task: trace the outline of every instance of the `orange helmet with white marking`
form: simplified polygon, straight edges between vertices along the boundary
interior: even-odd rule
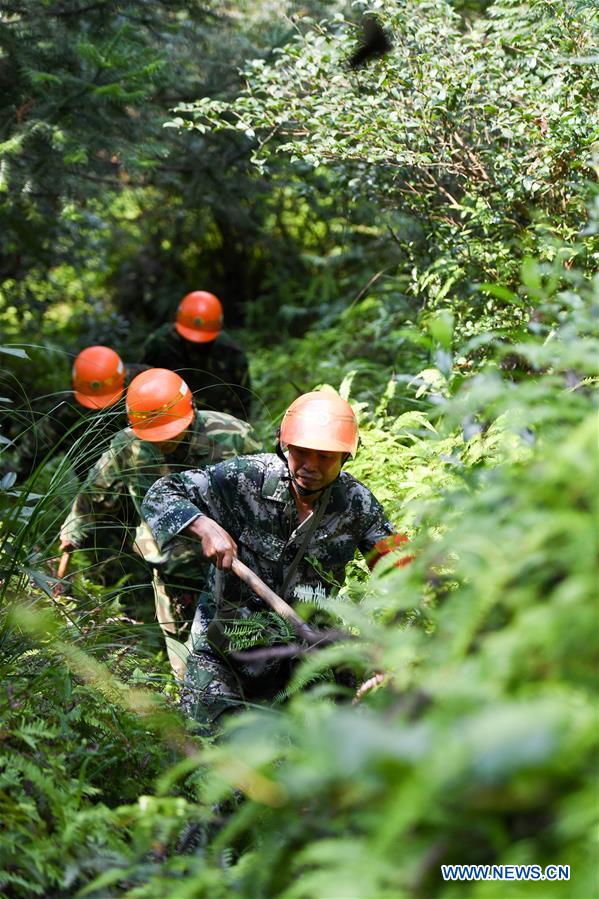
[[[125,366],[117,353],[109,347],[97,345],[85,348],[77,356],[72,367],[72,381],[75,398],[79,403],[87,408],[100,409],[113,405],[122,397],[125,379]]]
[[[292,445],[308,449],[355,454],[358,443],[358,426],[355,414],[349,403],[333,391],[314,391],[301,395],[289,406],[283,418],[280,433],[280,441],[283,448]]]
[[[194,417],[191,391],[183,379],[177,374],[169,370],[153,368],[141,373],[133,379],[127,391],[126,404],[128,418],[131,428],[138,438],[152,442],[161,442],[171,440],[189,427]]]

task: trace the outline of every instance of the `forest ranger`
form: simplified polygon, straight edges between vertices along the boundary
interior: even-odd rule
[[[305,393],[293,402],[283,417],[277,453],[238,457],[207,468],[168,476],[157,482],[148,492],[142,506],[143,514],[162,550],[177,545],[182,537],[200,541],[202,557],[212,563],[210,578],[215,604],[214,615],[208,617],[205,605],[197,608],[192,628],[192,649],[188,661],[183,700],[186,711],[200,723],[209,727],[224,710],[245,700],[270,698],[286,684],[290,670],[287,664],[272,660],[249,664],[236,662],[231,656],[228,632],[265,608],[256,595],[230,572],[233,559],[237,556],[289,604],[328,594],[343,581],[346,566],[357,549],[368,555],[382,542],[385,547],[395,530],[371,491],[341,468],[358,446],[358,426],[352,407],[333,391]]]
[[[205,291],[193,291],[185,296],[179,304],[175,322],[163,325],[146,340],[142,353],[142,361],[147,364],[176,371],[183,377],[202,407],[227,412],[237,417],[248,420],[251,399],[249,369],[246,354],[223,330],[223,308],[217,296]]]

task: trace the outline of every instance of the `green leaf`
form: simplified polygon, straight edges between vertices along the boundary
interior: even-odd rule
[[[5,474],[0,480],[0,489],[5,490],[9,490],[15,483],[17,479],[17,475],[15,471],[10,471]]]
[[[26,352],[26,351],[20,348],[5,346],[0,346],[0,352],[5,354],[20,358],[28,359],[29,357]]]
[[[534,258],[526,257],[523,261],[521,267],[521,276],[523,284],[534,294],[541,294],[542,288],[540,268],[538,263]]]
[[[427,324],[429,331],[434,339],[446,350],[450,349],[452,342],[454,319],[453,314],[447,310],[441,310],[427,320]]]
[[[515,293],[504,286],[489,282],[482,282],[478,287],[478,289],[485,293],[512,304],[519,305],[523,305],[522,299]]]

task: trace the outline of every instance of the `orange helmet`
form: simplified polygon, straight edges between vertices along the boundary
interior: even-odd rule
[[[133,379],[127,391],[126,404],[128,419],[131,427],[136,436],[143,440],[154,442],[160,442],[172,439],[188,428],[194,417],[191,391],[181,377],[170,370],[154,368],[141,373]]]
[[[332,391],[306,393],[297,398],[287,410],[283,418],[280,434],[281,445],[286,448],[290,444],[309,449],[328,451],[338,451],[355,455],[358,443],[358,425],[354,412],[348,402]]]
[[[178,308],[175,325],[178,332],[186,339],[193,342],[208,342],[214,340],[222,330],[223,324],[223,311],[221,303],[215,295],[204,291],[193,291],[185,296],[181,301]]]
[[[125,366],[117,353],[108,347],[100,345],[88,347],[80,352],[75,359],[72,370],[72,381],[75,398],[79,403],[88,408],[95,409],[101,409],[116,403],[122,395],[125,379]]]

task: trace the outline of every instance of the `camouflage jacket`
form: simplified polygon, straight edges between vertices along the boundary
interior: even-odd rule
[[[144,344],[142,361],[154,367],[166,368],[177,372],[187,383],[200,407],[228,413],[245,420],[249,418],[251,391],[248,363],[245,352],[223,331],[213,341],[197,343],[183,339],[172,323],[164,325],[151,335]]]
[[[380,504],[367,488],[345,471],[332,485],[327,505],[318,525],[310,537],[304,554],[294,574],[288,579],[288,572],[311,523],[312,515],[300,524],[286,464],[274,454],[261,454],[227,460],[202,471],[188,471],[163,478],[150,489],[142,505],[143,513],[160,547],[165,548],[199,515],[205,514],[224,527],[237,543],[239,558],[261,577],[272,589],[293,605],[298,600],[313,601],[332,592],[344,581],[345,567],[358,548],[365,555],[383,538],[393,533],[394,527],[387,519]],[[224,597],[235,607],[263,608],[262,603],[232,573],[224,577]]]
[[[202,411],[196,413],[194,421],[175,452],[165,456],[155,444],[138,439],[129,427],[114,436],[108,449],[91,469],[61,529],[61,540],[75,548],[79,548],[104,512],[113,517],[119,514],[122,499],[132,502],[137,521],[141,518],[141,506],[144,495],[156,479],[176,470],[185,470],[191,465],[209,464],[235,455],[254,451],[259,448],[251,426],[226,414]],[[149,563],[158,564],[166,561],[166,555],[159,553],[149,529],[142,520],[137,529],[135,548]]]

